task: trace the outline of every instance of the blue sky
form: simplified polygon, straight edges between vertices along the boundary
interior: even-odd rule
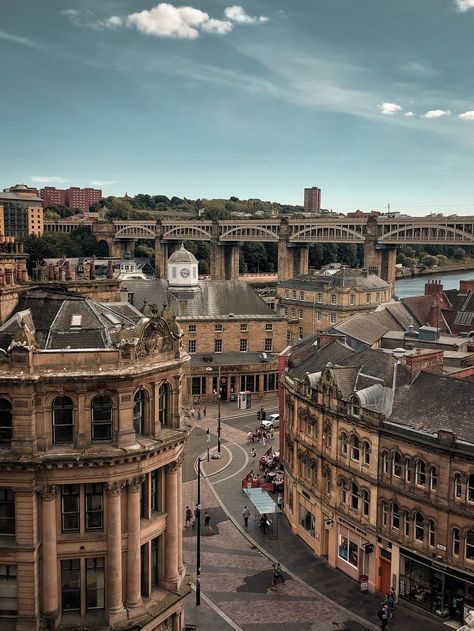
[[[98,185],[106,195],[143,192],[190,197],[256,197],[279,202],[302,203],[304,186],[321,186],[323,207],[338,209],[382,209],[387,204],[415,215],[439,210],[469,214],[474,211],[474,0],[243,0],[234,6],[229,0],[191,0],[186,4],[133,0],[2,0],[0,31],[0,69],[2,73],[0,187],[20,182],[41,186]]]

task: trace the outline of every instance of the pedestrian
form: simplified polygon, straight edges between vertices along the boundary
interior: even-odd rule
[[[198,410],[198,421],[201,421],[201,411],[199,407]]]
[[[276,591],[277,591],[278,587],[278,573],[276,564],[273,564],[272,567],[272,589]]]
[[[388,610],[388,605],[384,604],[378,613],[378,616],[381,621],[381,630],[383,631],[386,629],[388,622],[389,615]]]
[[[282,510],[283,504],[283,497],[281,493],[279,493],[277,497],[277,504],[280,511]]]
[[[242,512],[242,514],[244,521],[244,526],[247,527],[248,527],[248,520],[250,516],[250,512],[247,506],[245,506]]]
[[[273,426],[270,430],[270,440],[273,441],[274,437],[274,431]]]
[[[282,572],[280,563],[278,562],[276,565],[277,576],[277,580],[279,580],[283,585],[285,582],[285,580]]]
[[[203,409],[203,414],[204,418],[206,418],[207,412],[207,407],[206,405]]]
[[[193,513],[190,507],[188,506],[186,506],[185,517],[185,527],[187,528],[190,524],[192,520],[193,514]]]
[[[206,511],[205,510],[204,519],[204,526],[212,530],[210,526],[210,522],[211,518],[210,514]]]
[[[265,431],[262,431],[262,446],[265,447],[266,445],[266,440],[267,436]]]
[[[195,411],[194,407],[192,407],[190,411],[191,418],[194,419]]]
[[[254,447],[251,449],[252,465],[253,466],[255,465],[255,461],[257,454],[256,450]]]
[[[200,517],[200,510],[197,504],[195,505],[194,514],[194,519],[192,523],[192,527],[194,528],[198,521]]]
[[[267,522],[267,515],[265,514],[263,514],[260,519],[260,526],[262,529],[264,534],[266,534]]]

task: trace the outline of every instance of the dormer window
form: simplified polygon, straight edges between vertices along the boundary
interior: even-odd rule
[[[77,314],[71,316],[70,328],[81,328],[82,324],[82,316],[83,315]]]
[[[360,404],[357,398],[352,401],[352,412],[353,416],[360,417]]]

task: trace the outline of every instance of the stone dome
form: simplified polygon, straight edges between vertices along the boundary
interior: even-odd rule
[[[168,263],[198,263],[198,262],[195,256],[184,248],[184,244],[181,244],[181,247],[172,254],[171,255],[168,260]]]

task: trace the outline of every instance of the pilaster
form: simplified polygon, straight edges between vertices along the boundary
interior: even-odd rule
[[[144,479],[143,475],[128,480],[127,485],[127,527],[128,531],[127,552],[127,584],[126,605],[128,609],[138,609],[142,604],[140,580],[141,574],[140,543],[140,489]]]
[[[56,501],[57,491],[57,486],[44,486],[40,491],[42,502],[42,574],[43,596],[43,615],[49,628],[56,628],[59,622],[59,593],[58,570],[57,547]]]
[[[108,500],[107,545],[107,563],[106,567],[107,587],[106,597],[107,595],[106,611],[108,623],[111,625],[118,623],[126,617],[126,611],[123,605],[122,584],[122,544],[121,517],[121,493],[124,483],[120,481],[117,481],[106,484],[106,489]]]

